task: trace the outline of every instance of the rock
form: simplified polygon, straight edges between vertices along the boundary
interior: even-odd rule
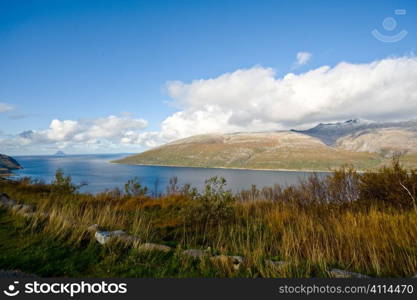
[[[97,224],[92,224],[94,225],[89,225],[91,226],[87,227],[87,231],[90,232],[94,232],[98,231],[99,225]]]
[[[110,232],[104,231],[96,231],[95,236],[96,240],[101,244],[103,245],[110,241],[111,235],[110,237]]]
[[[269,267],[274,269],[278,269],[283,267],[288,264],[286,263],[288,262],[282,261],[276,261],[270,260],[266,260],[265,263],[265,265]]]
[[[211,262],[215,264],[226,265],[232,266],[234,270],[236,270],[237,271],[243,263],[243,257],[239,256],[217,255],[219,256],[214,256],[210,258]]]
[[[136,248],[140,251],[155,251],[168,252],[172,249],[170,247],[160,244],[149,243],[145,243],[140,245]]]
[[[194,259],[200,259],[207,255],[208,253],[208,251],[207,250],[191,249],[187,249],[189,250],[184,250],[182,253],[183,255],[191,257]]]
[[[3,193],[3,194],[0,195],[0,206],[4,206],[6,208],[10,208],[17,203],[13,200],[8,197],[8,195]]]
[[[331,277],[336,278],[370,278],[369,276],[362,274],[344,270],[334,268],[329,271]]]
[[[95,236],[96,240],[101,244],[103,245],[107,243],[111,240],[115,238],[119,238],[124,236],[127,235],[123,230],[117,230],[115,231],[96,231]]]

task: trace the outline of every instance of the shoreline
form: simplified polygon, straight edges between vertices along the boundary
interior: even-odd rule
[[[233,170],[254,171],[259,171],[280,172],[292,172],[321,173],[330,173],[334,171],[332,170],[322,170],[300,169],[259,169],[249,168],[227,167],[214,167],[194,166],[190,166],[172,165],[164,164],[166,165],[158,164],[148,164],[126,163],[121,163],[113,161],[110,161],[111,164],[129,165],[140,166],[144,166],[165,167],[186,168],[192,168],[213,169],[220,169]],[[365,172],[361,170],[356,172]]]

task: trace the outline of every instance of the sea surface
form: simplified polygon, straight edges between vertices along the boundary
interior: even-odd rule
[[[300,179],[304,179],[312,173],[306,172],[276,171],[246,170],[203,168],[125,165],[109,163],[110,161],[124,157],[128,154],[101,154],[97,155],[78,155],[56,156],[16,156],[17,161],[25,168],[14,172],[16,178],[29,176],[34,179],[39,179],[48,183],[52,180],[57,169],[62,169],[66,175],[70,175],[75,184],[87,184],[79,190],[83,192],[98,193],[118,187],[122,189],[125,183],[130,179],[137,177],[142,185],[148,186],[150,193],[164,193],[171,177],[177,177],[180,185],[187,183],[199,189],[203,188],[205,180],[216,175],[226,178],[228,188],[235,192],[244,189],[250,189],[253,183],[259,188],[266,186],[272,186],[277,183],[283,186],[297,184]],[[318,173],[323,175],[327,173]]]

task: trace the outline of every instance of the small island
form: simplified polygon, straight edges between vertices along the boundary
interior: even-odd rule
[[[67,156],[65,155],[67,154],[62,151],[58,151],[53,155],[56,156]]]

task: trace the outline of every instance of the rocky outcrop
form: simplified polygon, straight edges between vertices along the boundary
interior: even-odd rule
[[[9,170],[22,169],[22,168],[18,162],[13,158],[9,156],[2,154],[0,154],[0,168],[4,168]]]
[[[6,176],[11,175],[11,171],[13,170],[22,169],[22,168],[18,162],[13,158],[9,156],[2,154],[0,154],[0,176]]]
[[[0,194],[0,208],[3,208],[8,209],[13,212],[21,215],[27,217],[33,216],[34,214],[34,210],[35,210],[34,206],[27,204],[20,204],[18,203],[14,200],[9,198],[8,195],[3,193],[4,194]]]

